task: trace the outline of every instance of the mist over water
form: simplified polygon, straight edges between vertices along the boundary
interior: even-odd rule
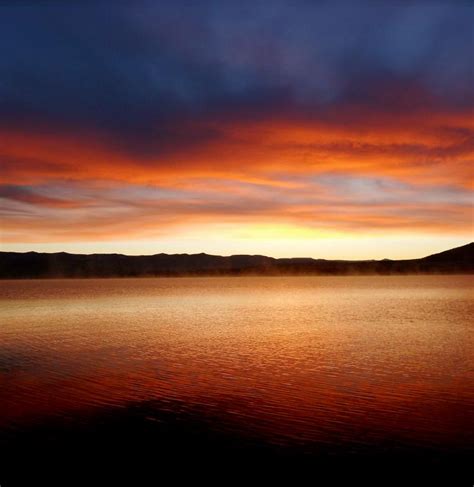
[[[87,429],[98,418],[114,418],[114,431],[138,431],[123,420],[133,418],[147,434],[147,439],[186,438],[188,430],[201,434],[225,437],[228,444],[262,446],[281,453],[298,452],[316,459],[323,455],[365,456],[421,455],[436,463],[446,457],[470,458],[474,451],[474,375],[473,276],[362,276],[356,277],[278,277],[1,281],[0,372],[0,436],[3,450],[19,446],[30,433],[68,425]]]

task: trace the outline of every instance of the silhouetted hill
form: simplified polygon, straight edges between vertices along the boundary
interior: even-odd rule
[[[86,255],[62,253],[43,253],[29,252],[25,253],[7,252],[0,252],[0,278],[45,278],[128,277],[211,275],[302,275],[306,274],[323,275],[375,274],[447,273],[474,273],[474,242],[463,246],[419,259],[405,260],[389,260],[351,261],[302,258],[286,258],[278,259],[257,255],[236,255],[228,257],[216,256],[205,254],[159,254],[147,256],[129,256],[118,254],[98,254]]]
[[[455,262],[460,265],[472,265],[473,259],[474,247],[474,243],[470,243],[461,247],[456,248],[445,251],[425,257],[419,260],[426,262],[435,263],[442,263],[451,264]]]

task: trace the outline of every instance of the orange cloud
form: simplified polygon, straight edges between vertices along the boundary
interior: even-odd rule
[[[232,119],[216,116],[212,119],[186,121],[169,126],[164,134],[157,129],[156,140],[147,140],[147,149],[97,134],[46,131],[42,133],[3,129],[0,134],[1,180],[7,190],[2,196],[2,241],[7,242],[34,242],[148,237],[162,235],[186,226],[228,223],[232,226],[280,222],[305,228],[352,232],[390,231],[455,233],[472,231],[472,200],[474,149],[474,120],[469,113],[416,112],[405,114],[384,114],[352,108],[311,118],[289,113],[252,119],[243,117]],[[47,186],[52,184],[61,185],[61,196]],[[164,190],[177,194],[155,193]]]
[[[335,172],[391,176],[412,182],[414,177],[420,177],[425,182],[471,186],[474,149],[474,124],[469,113],[419,113],[403,115],[390,115],[370,112],[360,113],[355,110],[344,114],[334,121],[331,117],[313,120],[282,115],[260,120],[230,120],[220,119],[187,121],[166,130],[173,143],[169,143],[157,128],[151,148],[142,154],[139,147],[128,148],[97,134],[45,133],[27,133],[11,130],[1,132],[0,145],[3,182],[19,184],[58,179],[122,181],[153,184],[199,177],[235,178],[241,181],[270,183],[273,173],[285,171],[304,174],[310,172]],[[194,132],[212,134],[201,138],[188,136]]]

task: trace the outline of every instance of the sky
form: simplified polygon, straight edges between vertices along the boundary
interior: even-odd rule
[[[0,250],[92,253],[113,252],[132,254],[176,253],[255,254],[355,259],[420,257],[473,241],[474,133],[474,3],[469,1],[353,1],[247,0],[153,1],[135,0],[29,1],[0,1]]]

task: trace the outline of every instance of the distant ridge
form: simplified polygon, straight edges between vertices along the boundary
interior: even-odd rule
[[[136,277],[168,276],[231,275],[311,275],[392,274],[437,273],[474,273],[474,242],[463,246],[418,259],[404,260],[367,260],[363,261],[331,260],[304,258],[274,258],[258,255],[235,255],[227,257],[204,254],[163,254],[136,256],[129,256],[118,254],[94,254],[88,255],[64,253],[0,252],[0,279],[52,278]]]

